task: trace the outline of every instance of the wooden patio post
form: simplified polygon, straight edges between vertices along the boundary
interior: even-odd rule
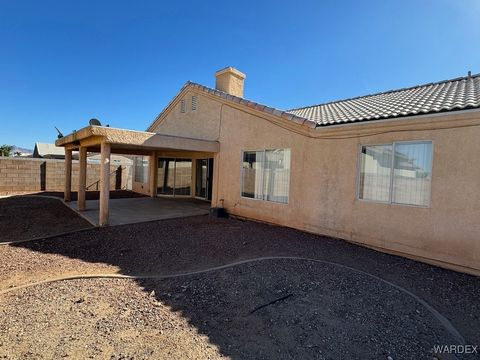
[[[110,162],[111,144],[102,141],[101,148],[101,158],[100,181],[100,196],[99,225],[103,226],[108,224],[109,212],[109,196],[110,186],[109,182],[110,168]]]
[[[65,148],[65,179],[64,196],[64,200],[68,203],[71,199],[71,189],[72,167],[72,150],[70,149]]]
[[[78,193],[77,206],[79,211],[84,211],[86,208],[86,179],[87,157],[87,147],[80,147],[79,152],[79,172],[78,189]]]

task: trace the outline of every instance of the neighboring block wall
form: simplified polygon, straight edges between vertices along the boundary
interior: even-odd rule
[[[6,194],[22,192],[51,191],[64,191],[65,173],[64,160],[42,159],[7,157],[0,157],[0,194]],[[111,165],[109,171],[114,172],[110,177],[110,189],[127,189],[131,183],[132,170],[131,166],[122,166],[122,170],[118,170],[119,166]],[[97,190],[96,183],[100,177],[100,168],[99,164],[87,164],[87,186],[94,184],[87,190]],[[75,159],[72,163],[72,191],[78,190],[78,185],[79,163]]]

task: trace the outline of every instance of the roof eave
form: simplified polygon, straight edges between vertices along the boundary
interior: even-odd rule
[[[211,88],[207,87],[203,85],[188,81],[184,85],[180,90],[156,118],[148,128],[147,131],[153,131],[156,126],[161,123],[162,120],[178,101],[184,92],[189,88],[193,89],[218,97],[218,98],[236,105],[237,107],[239,105],[248,111],[258,111],[283,120],[288,120],[303,127],[314,128],[318,125],[314,121],[271,107],[264,105]]]
[[[406,120],[415,119],[429,117],[433,117],[439,115],[446,115],[453,114],[461,112],[480,112],[480,107],[472,106],[467,106],[465,107],[461,107],[450,109],[444,109],[437,111],[423,112],[407,114],[402,114],[394,116],[386,116],[375,118],[369,118],[352,120],[348,120],[336,123],[317,123],[317,129],[324,128],[328,128],[344,126],[361,125],[359,124],[376,123],[385,121]]]

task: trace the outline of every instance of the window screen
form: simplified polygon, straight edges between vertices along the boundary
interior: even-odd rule
[[[361,155],[361,166],[359,195],[360,199],[386,202],[390,201],[391,168],[392,164],[392,145],[376,145],[374,146],[362,146]]]
[[[395,203],[428,206],[430,202],[431,187],[432,147],[430,142],[422,143],[399,143],[395,144],[394,179],[393,178],[392,201]]]
[[[263,189],[263,173],[264,151],[249,151],[243,153],[243,160],[242,183],[242,196],[250,198],[262,199]]]
[[[424,206],[429,206],[430,202],[431,190],[432,146],[431,140],[420,142],[400,142],[382,145],[367,145],[361,147],[359,183],[358,195],[360,199],[383,202]]]
[[[249,151],[243,152],[242,177],[242,190],[241,194],[243,197],[252,198],[275,202],[288,203],[290,171],[290,149],[277,149],[273,150]]]

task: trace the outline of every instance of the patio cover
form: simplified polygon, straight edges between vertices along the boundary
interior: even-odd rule
[[[196,152],[208,154],[215,154],[219,152],[219,142],[213,141],[173,136],[155,133],[90,125],[58,139],[55,144],[65,148],[65,184],[64,197],[65,201],[70,201],[71,195],[72,155],[73,150],[79,150],[79,165],[78,198],[77,205],[79,211],[84,211],[86,207],[86,184],[87,152],[100,152],[101,156],[100,183],[100,195],[99,226],[108,225],[109,210],[108,212],[109,196],[110,153],[114,153],[150,156],[149,167],[149,186],[151,197],[156,195],[156,151],[177,151]]]

